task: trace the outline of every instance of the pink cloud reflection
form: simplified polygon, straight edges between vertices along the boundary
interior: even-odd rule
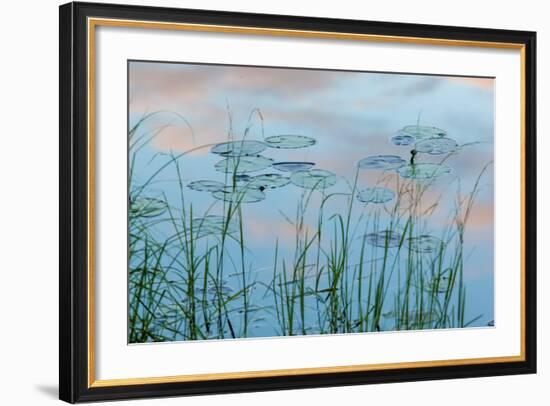
[[[463,77],[454,77],[450,76],[445,78],[450,81],[455,83],[464,84],[484,90],[492,91],[494,87],[494,79],[490,78]]]

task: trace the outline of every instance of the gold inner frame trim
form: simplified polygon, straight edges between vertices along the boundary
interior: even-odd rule
[[[88,298],[88,388],[94,388],[132,385],[153,384],[234,379],[275,377],[318,374],[387,370],[402,368],[417,368],[517,362],[526,361],[525,292],[525,139],[526,135],[525,114],[526,103],[525,90],[525,45],[516,43],[477,41],[349,33],[234,26],[161,22],[97,18],[89,18],[87,24],[87,40],[88,121],[88,268],[87,272]],[[94,332],[95,322],[94,309],[95,305],[94,250],[94,228],[95,150],[95,30],[97,26],[123,27],[202,32],[228,33],[250,35],[346,40],[440,46],[452,46],[520,50],[520,78],[521,94],[520,107],[521,203],[521,224],[520,315],[520,355],[493,357],[373,364],[268,370],[258,371],[230,372],[152,377],[95,380],[95,337]]]

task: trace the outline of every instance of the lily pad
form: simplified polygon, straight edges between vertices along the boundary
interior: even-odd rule
[[[253,203],[258,202],[265,199],[265,193],[260,190],[255,188],[251,188],[247,186],[241,186],[235,188],[231,187],[227,187],[221,190],[213,192],[212,195],[216,199],[239,204],[240,203]]]
[[[373,188],[368,188],[360,191],[357,195],[358,200],[365,203],[383,203],[387,202],[391,200],[395,197],[395,192],[390,189],[382,187],[371,187]]]
[[[314,138],[298,135],[289,134],[287,135],[280,135],[272,136],[265,138],[265,142],[268,146],[272,148],[285,149],[294,149],[310,147],[316,143],[316,141]]]
[[[401,133],[409,135],[415,138],[417,141],[430,138],[439,137],[445,137],[448,133],[444,130],[436,127],[428,126],[413,125],[409,125],[404,127],[401,131]]]
[[[143,217],[149,218],[158,216],[164,213],[167,209],[167,205],[165,201],[157,198],[149,197],[143,197],[137,199],[130,204],[130,210],[132,216]]]
[[[207,291],[211,294],[214,295],[228,296],[233,293],[233,289],[230,287],[226,285],[222,285],[220,286],[213,286],[209,287]]]
[[[263,174],[252,177],[248,183],[247,187],[259,188],[260,190],[267,189],[273,189],[285,186],[290,183],[290,179],[282,175],[275,173],[266,173],[268,174]]]
[[[213,146],[210,152],[220,155],[228,157],[237,157],[249,155],[255,155],[260,153],[266,149],[267,145],[263,142],[251,140],[239,140],[235,141],[224,142]]]
[[[290,178],[291,182],[295,185],[302,188],[309,189],[325,189],[337,183],[336,175],[331,172],[326,170],[316,169],[305,171],[301,171],[293,172]]]
[[[440,164],[428,163],[420,163],[416,164],[410,164],[402,167],[398,169],[399,175],[404,178],[421,179],[430,179],[435,178],[452,173],[452,169],[448,166]]]
[[[438,278],[437,276],[432,279],[427,281],[425,287],[426,291],[433,294],[438,293],[444,293],[448,292],[451,288],[451,283],[450,272],[446,271],[441,273]]]
[[[366,242],[373,246],[380,247],[384,248],[385,247],[391,248],[399,246],[402,237],[398,232],[391,230],[381,230],[381,231],[370,233],[365,236]]]
[[[213,235],[220,234],[224,231],[228,234],[238,233],[239,229],[235,222],[230,221],[230,222],[226,224],[226,218],[222,216],[214,215],[207,215],[206,217],[193,218],[193,234],[195,239]]]
[[[415,137],[409,134],[408,134],[401,131],[400,132],[393,136],[390,140],[394,145],[401,146],[405,146],[413,144],[415,141]]]
[[[431,253],[440,250],[443,243],[440,239],[434,236],[428,235],[422,235],[408,239],[408,244],[411,249],[412,250],[419,253]]]
[[[219,190],[224,188],[225,185],[222,183],[217,181],[207,180],[200,180],[198,181],[194,181],[188,184],[187,186],[191,189],[196,191],[211,192]]]
[[[230,157],[215,164],[215,169],[220,172],[240,174],[258,171],[268,168],[273,164],[273,160],[260,155],[253,155],[251,156]]]
[[[249,182],[252,177],[250,175],[244,174],[239,174],[235,176],[235,181],[238,182]]]
[[[399,156],[395,155],[374,155],[376,156],[371,156],[361,159],[358,163],[358,167],[362,169],[389,170],[394,170],[406,165],[407,161]]]
[[[272,166],[278,170],[285,172],[294,172],[304,170],[308,170],[312,168],[315,164],[316,163],[310,162],[299,162],[295,161],[297,162],[277,162],[272,165]]]
[[[441,137],[439,138],[431,138],[418,142],[415,146],[415,151],[423,153],[427,153],[431,155],[440,155],[450,153],[456,150],[458,146],[457,142],[450,138]]]

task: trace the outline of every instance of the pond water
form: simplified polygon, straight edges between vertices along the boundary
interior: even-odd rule
[[[370,119],[345,134],[318,129],[317,123],[297,125],[293,130],[285,120],[269,122],[269,107],[259,113],[252,108],[241,114],[242,130],[214,136],[216,142],[201,136],[201,127],[193,125],[193,115],[186,117],[194,131],[194,140],[183,146],[166,148],[154,131],[169,123],[178,137],[190,139],[188,128],[167,112],[143,121],[130,136],[129,281],[130,285],[129,334],[131,342],[267,337],[287,335],[349,333],[444,328],[485,327],[494,322],[493,297],[493,248],[492,133],[464,132],[459,121],[435,108],[439,95],[432,95],[435,113],[422,115],[434,119],[435,125],[414,124],[402,118],[412,114],[389,112],[383,106],[376,109],[384,123],[368,131]],[[444,95],[475,99],[464,88],[447,82]],[[316,100],[322,105],[344,91],[336,89]],[[142,117],[130,103],[130,128]],[[456,112],[487,120],[488,115],[469,110]],[[492,110],[491,98],[485,99],[480,111]],[[401,75],[377,75],[379,80]],[[296,103],[286,109],[297,109]],[[363,123],[358,110],[358,123]]]

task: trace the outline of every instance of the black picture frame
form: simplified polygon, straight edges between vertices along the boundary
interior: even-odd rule
[[[60,225],[60,261],[59,278],[60,352],[59,398],[68,402],[77,402],[137,398],[258,391],[442,379],[536,373],[536,85],[536,32],[458,27],[271,15],[105,4],[81,3],[76,2],[60,6],[60,29],[59,38],[60,60],[60,104],[59,109],[60,137]],[[349,372],[343,372],[185,382],[157,383],[94,387],[89,384],[88,329],[88,240],[87,137],[88,114],[87,99],[87,21],[88,17],[265,28],[421,38],[518,44],[524,48],[524,166],[524,216],[523,221],[525,232],[523,264],[525,268],[524,289],[524,359],[520,361]]]

